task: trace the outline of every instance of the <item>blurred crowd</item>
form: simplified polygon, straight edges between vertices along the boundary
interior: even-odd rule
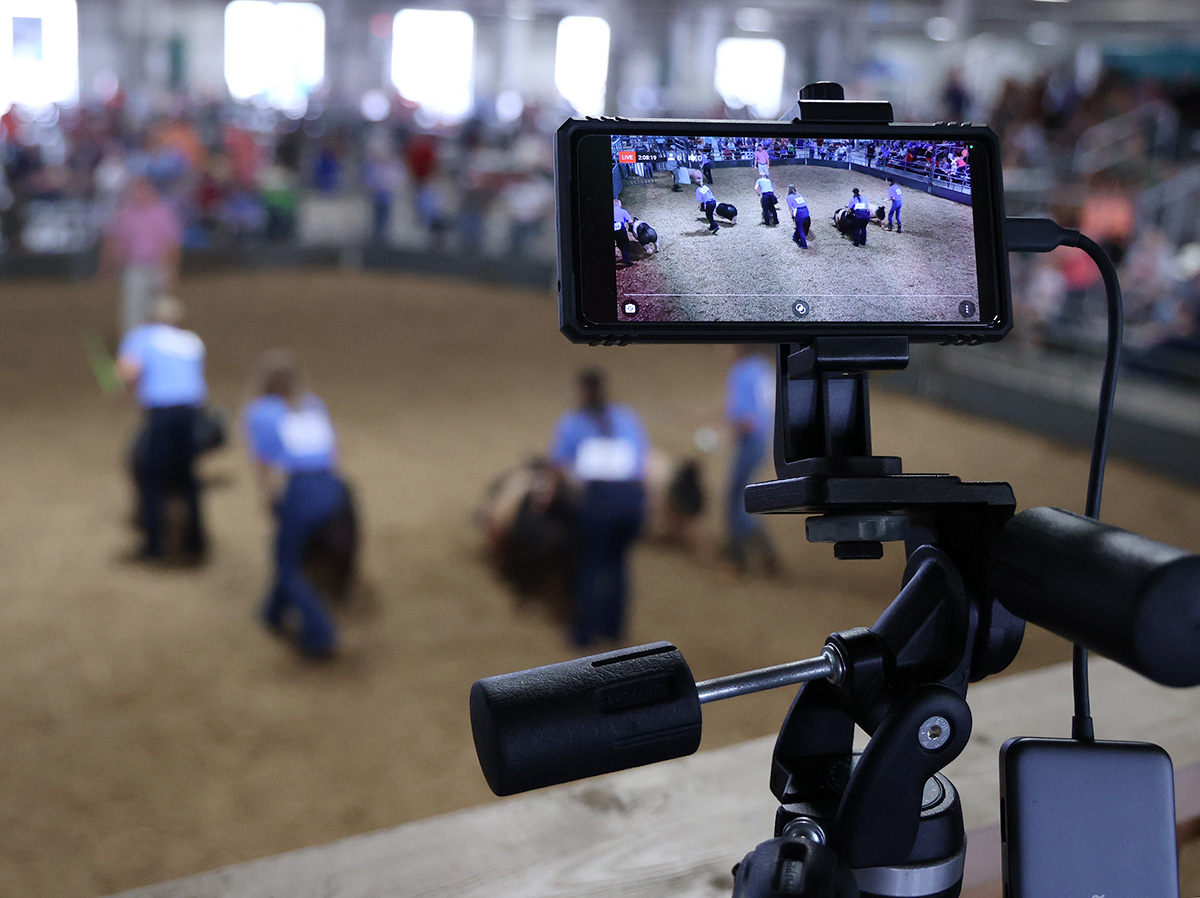
[[[1102,73],[1091,90],[1081,91],[1074,79],[1048,73],[1027,83],[1006,82],[986,119],[1002,140],[1008,214],[1046,215],[1095,239],[1117,264],[1125,305],[1126,365],[1143,373],[1200,382],[1200,219],[1197,215],[1200,164],[1200,81],[1188,80],[1171,85],[1109,71]],[[1099,353],[1104,342],[1103,288],[1098,270],[1080,249],[1060,249],[1045,256],[1012,257],[1013,297],[1019,327],[1013,335],[1030,347]],[[969,99],[958,85],[958,100],[967,108]]]
[[[382,121],[368,121],[356,110],[321,109],[315,102],[299,120],[248,103],[185,104],[154,115],[134,115],[117,94],[108,104],[30,113],[15,108],[0,118],[0,261],[6,253],[90,252],[97,247],[131,184],[144,176],[173,207],[181,222],[183,251],[225,246],[371,244],[499,257],[554,259],[552,131],[570,110],[529,107],[509,122],[481,116],[451,128],[422,127],[420,111],[393,95]],[[1152,187],[1200,165],[1200,82],[1166,83],[1104,71],[1084,90],[1073,73],[1054,72],[1004,84],[991,103],[978,103],[952,71],[939,95],[945,119],[987,121],[1002,138],[1008,214],[1048,215],[1097,239],[1118,262],[1126,289],[1131,350],[1199,381],[1200,228],[1192,211],[1171,226],[1162,206],[1200,204],[1200,176],[1152,209],[1143,201]],[[1064,250],[1046,257],[1014,260],[1014,297],[1026,345],[1093,350],[1100,277],[1079,252]],[[959,153],[932,160],[920,148],[893,143],[865,164],[934,165],[965,181],[969,160]],[[715,159],[752,151],[735,140],[707,148]],[[835,154],[845,149],[830,144],[815,151]]]
[[[299,120],[246,104],[182,104],[166,113],[143,117],[131,114],[119,96],[108,104],[26,113],[16,106],[0,119],[0,253],[72,252],[94,248],[132,184],[144,176],[171,205],[182,223],[184,250],[259,243],[376,242],[423,247],[453,241],[459,249],[522,253],[533,237],[552,226],[553,197],[549,129],[558,124],[533,107],[509,123],[473,119],[450,130],[416,126],[414,109],[395,98],[391,115],[382,121],[313,107]],[[321,208],[324,218],[313,237],[306,233],[306,209]]]

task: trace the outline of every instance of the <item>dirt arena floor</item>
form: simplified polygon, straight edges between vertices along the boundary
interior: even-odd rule
[[[204,569],[146,569],[120,560],[134,543],[122,457],[138,416],[126,399],[101,394],[87,361],[83,342],[97,332],[110,336],[115,317],[113,289],[89,284],[0,283],[0,584],[0,894],[88,898],[475,805],[492,799],[475,762],[467,715],[467,692],[475,678],[565,659],[575,653],[539,605],[519,607],[485,564],[472,510],[493,476],[544,448],[556,416],[573,401],[573,372],[588,364],[609,369],[615,395],[640,409],[657,448],[677,457],[691,452],[696,427],[718,422],[728,348],[715,346],[596,348],[573,346],[557,333],[554,300],[546,293],[408,276],[313,271],[213,275],[186,279],[180,291],[207,345],[213,400],[231,411],[244,402],[251,365],[266,347],[292,347],[340,426],[345,468],[360,492],[365,527],[362,584],[340,616],[344,651],[331,664],[307,664],[261,630],[253,615],[267,579],[269,526],[238,442],[206,460],[207,515],[215,552]],[[630,645],[665,638],[679,645],[700,679],[814,655],[830,631],[872,623],[897,590],[903,558],[891,548],[882,562],[835,562],[828,547],[805,544],[801,520],[784,516],[766,521],[785,557],[781,577],[735,580],[709,555],[643,544],[635,551]],[[906,469],[1011,481],[1021,505],[1052,504],[1080,510],[1086,485],[1086,452],[875,389],[873,438],[877,452],[904,456]],[[1200,550],[1200,493],[1116,460],[1109,465],[1104,514],[1113,522]],[[792,696],[781,691],[706,706],[703,750],[776,732]],[[1067,646],[1048,633],[1031,630],[1012,671],[1067,659]],[[710,486],[719,495],[728,458],[723,451],[703,459]],[[720,519],[714,512],[706,524],[715,541]]]
[[[777,227],[765,225],[755,187],[756,171],[749,167],[712,168],[713,190],[718,202],[731,202],[739,209],[736,225],[716,218],[720,234],[712,234],[694,199],[694,187],[673,193],[669,174],[661,171],[653,180],[628,177],[619,196],[629,213],[649,223],[659,233],[658,252],[647,256],[635,242],[634,265],[617,269],[618,297],[633,299],[640,307],[636,316],[622,315],[622,320],[794,320],[792,302],[801,298],[809,304],[808,321],[960,321],[959,303],[966,299],[978,303],[971,207],[903,186],[903,232],[889,232],[873,218],[865,247],[858,247],[832,225],[833,212],[846,204],[857,186],[872,207],[886,203],[887,181],[854,171],[818,166],[776,164],[770,172],[779,199]],[[807,201],[812,221],[806,250],[792,241],[793,228],[785,202],[787,184],[794,184]],[[978,321],[977,308],[969,316]]]

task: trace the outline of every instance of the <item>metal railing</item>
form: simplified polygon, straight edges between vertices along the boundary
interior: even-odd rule
[[[1125,161],[1167,157],[1174,151],[1178,132],[1178,115],[1172,106],[1162,101],[1151,101],[1140,105],[1134,109],[1093,126],[1084,131],[1077,140],[1074,158],[1074,170],[1081,175],[1090,175]]]
[[[1149,226],[1158,227],[1176,247],[1200,239],[1200,216],[1196,213],[1200,205],[1200,164],[1196,164],[1143,191],[1136,201],[1137,216],[1140,232]]]

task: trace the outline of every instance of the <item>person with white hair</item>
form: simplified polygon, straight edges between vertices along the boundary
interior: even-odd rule
[[[206,349],[198,335],[181,327],[184,314],[182,303],[173,297],[161,296],[153,303],[149,322],[131,328],[122,339],[115,364],[118,374],[144,411],[144,421],[133,450],[133,468],[139,503],[139,523],[144,542],[135,555],[136,560],[157,560],[166,557],[166,505],[168,494],[180,493],[187,508],[183,548],[192,561],[202,560],[207,549],[201,511],[200,488],[195,469],[198,450],[196,434],[207,393],[205,374]]]

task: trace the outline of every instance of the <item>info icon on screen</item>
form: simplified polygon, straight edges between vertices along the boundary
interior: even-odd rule
[[[810,313],[810,306],[806,300],[795,300],[792,305],[793,314],[798,318],[804,318]]]

